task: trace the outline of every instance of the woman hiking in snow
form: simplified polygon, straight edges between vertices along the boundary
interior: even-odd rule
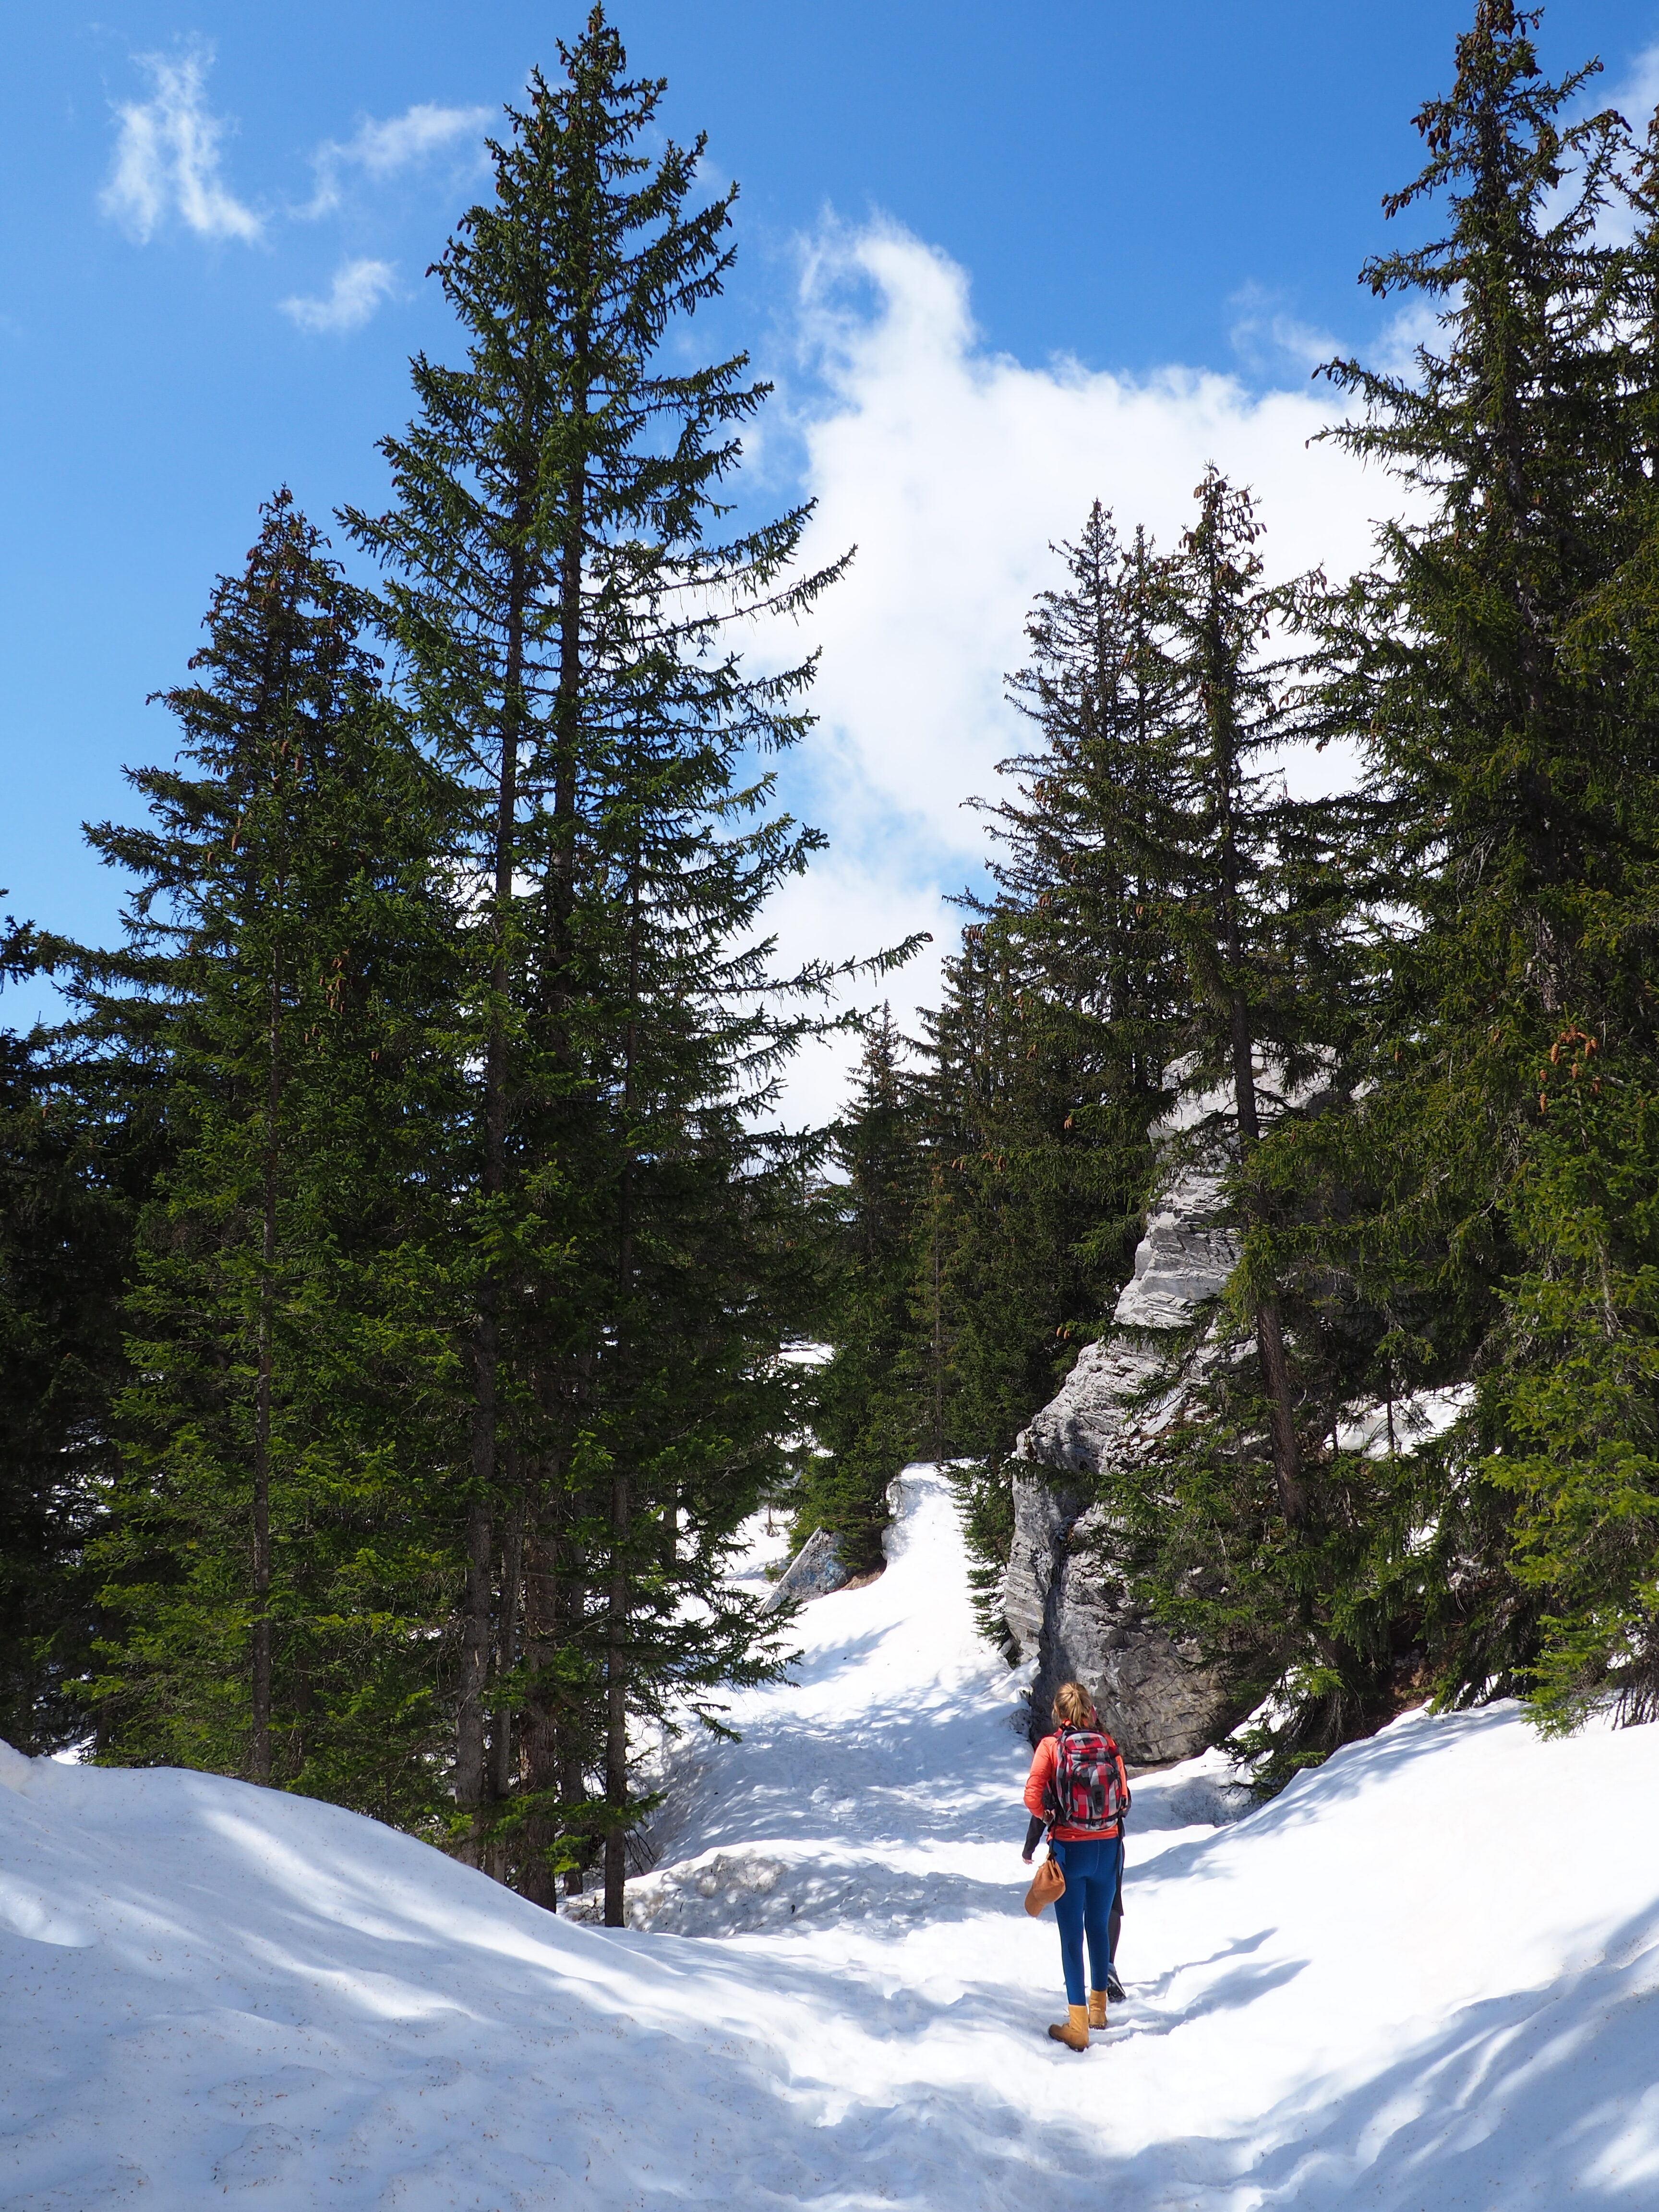
[[[1091,1699],[1083,1684],[1067,1680],[1057,1690],[1051,1710],[1056,1729],[1036,1746],[1024,1796],[1030,1820],[1023,1856],[1030,1863],[1040,1833],[1048,1829],[1050,1858],[1063,1878],[1063,1887],[1054,1897],[1069,2018],[1048,2027],[1048,2036],[1079,2052],[1087,2048],[1091,2027],[1106,2027],[1110,1966],[1109,1923],[1118,1886],[1122,1847],[1121,1819],[1131,1800],[1123,1761],[1114,1740],[1101,1727]],[[1085,1935],[1091,1974],[1085,2003],[1084,1960]]]

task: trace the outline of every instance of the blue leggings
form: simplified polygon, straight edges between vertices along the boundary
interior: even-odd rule
[[[1109,1969],[1109,1919],[1117,1887],[1121,1839],[1054,1842],[1049,1848],[1066,1875],[1066,1892],[1055,1901],[1067,2002],[1075,2005],[1085,2004],[1084,1941],[1086,1931],[1091,1978],[1089,1987],[1105,1990]]]

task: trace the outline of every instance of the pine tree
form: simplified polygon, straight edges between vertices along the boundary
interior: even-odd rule
[[[817,839],[772,811],[769,775],[744,781],[744,760],[796,741],[809,667],[752,678],[726,641],[731,623],[762,610],[802,612],[830,577],[788,578],[805,511],[725,542],[722,484],[740,458],[740,429],[765,397],[741,356],[684,372],[669,365],[675,326],[716,294],[730,262],[731,192],[698,204],[700,142],[649,153],[664,86],[628,79],[623,45],[598,8],[551,84],[538,74],[493,156],[495,197],[469,211],[437,269],[468,346],[462,368],[414,362],[417,419],[386,446],[397,495],[387,514],[347,520],[388,571],[384,611],[422,730],[473,805],[471,962],[477,1182],[464,1239],[471,1288],[467,1566],[454,1777],[464,1852],[542,1902],[602,1843],[608,1920],[621,1920],[625,1834],[643,1808],[629,1787],[628,1720],[753,1668],[755,1623],[717,1584],[721,1544],[780,1461],[795,1417],[790,1372],[776,1356],[811,1304],[806,1155],[758,1135],[800,1020],[775,1017],[757,919],[774,884],[804,865]]]
[[[993,1595],[1012,1533],[1011,1449],[1019,1430],[1063,1378],[1128,1264],[1152,1167],[1147,1126],[1169,1099],[1163,1071],[1173,1049],[1174,957],[1155,927],[1146,873],[1167,779],[1169,671],[1156,635],[1162,573],[1144,533],[1120,550],[1109,518],[1097,501],[1076,544],[1060,546],[1066,582],[1039,596],[1027,627],[1030,660],[1010,678],[1010,697],[1031,725],[1030,749],[999,764],[1013,787],[983,806],[992,820],[994,899],[963,901],[975,916],[946,969],[945,1001],[927,1021],[924,1073],[915,1086],[916,1190],[908,1343],[892,1365],[889,1401],[908,1401],[915,1449],[968,1462],[957,1474],[989,1634],[998,1634]]]
[[[1455,85],[1417,117],[1430,161],[1388,211],[1442,199],[1448,221],[1436,244],[1379,258],[1364,273],[1378,295],[1424,294],[1440,307],[1440,331],[1407,380],[1338,362],[1329,373],[1364,408],[1334,435],[1416,487],[1424,518],[1383,532],[1376,570],[1358,580],[1326,623],[1331,717],[1360,739],[1387,843],[1387,987],[1332,1168],[1355,1197],[1348,1219],[1312,1240],[1382,1320],[1392,1386],[1475,1384],[1474,1411],[1413,1473],[1405,1515],[1439,1692],[1454,1699],[1539,1680],[1569,1714],[1601,1676],[1644,1663],[1620,1647],[1650,1614],[1638,1593],[1651,1507],[1624,1507],[1647,1491],[1643,1135],[1653,1032],[1644,974],[1656,814],[1650,714],[1632,672],[1645,619],[1634,610],[1652,432],[1638,424],[1643,372],[1632,368],[1628,258],[1597,233],[1623,134],[1612,113],[1571,116],[1592,69],[1546,79],[1534,45],[1536,15],[1486,0],[1458,44]]]
[[[1120,549],[1111,516],[1095,501],[1078,541],[1056,549],[1066,566],[1067,587],[1040,594],[1027,627],[1030,662],[1010,678],[1010,698],[1031,726],[1035,749],[998,764],[1018,788],[989,807],[998,916],[1040,975],[1044,1000],[1077,1026],[1079,1046],[1102,1069],[1103,1097],[1081,1106],[1073,1122],[1121,1115],[1111,1140],[1139,1156],[1146,1123],[1168,1102],[1164,1071],[1174,1049],[1175,981],[1170,950],[1158,929],[1152,895],[1173,765],[1170,716],[1173,678],[1158,631],[1164,611],[1162,571],[1144,530]]]
[[[773,1130],[781,1066],[817,1015],[777,1013],[768,1000],[817,994],[818,975],[770,976],[771,941],[759,936],[765,902],[783,877],[801,868],[817,839],[769,810],[770,777],[745,786],[737,772],[758,723],[772,744],[789,743],[799,725],[777,711],[771,682],[745,678],[736,659],[702,652],[720,633],[639,595],[625,713],[605,780],[592,780],[572,937],[586,979],[582,1064],[594,1105],[579,1158],[589,1174],[571,1245],[581,1274],[575,1306],[582,1429],[574,1468],[590,1490],[599,1477],[605,1514],[600,1632],[605,1702],[605,1917],[621,1924],[624,1832],[642,1809],[630,1784],[629,1717],[718,1718],[710,1692],[775,1672],[772,1637],[726,1581],[726,1547],[739,1520],[787,1483],[802,1417],[802,1370],[783,1356],[815,1321],[822,1229],[813,1194],[822,1143]]]
[[[1220,1310],[1165,1346],[1148,1396],[1186,1407],[1146,1468],[1102,1470],[1112,1572],[1127,1572],[1159,1615],[1230,1671],[1246,1705],[1297,1668],[1348,1697],[1352,1667],[1322,1587],[1356,1501],[1333,1464],[1334,1418],[1352,1379],[1338,1351],[1350,1317],[1328,1285],[1300,1280],[1280,1260],[1279,1234],[1329,1201],[1304,1174],[1294,1139],[1338,1098],[1354,981],[1345,810],[1288,795],[1283,750],[1305,737],[1305,666],[1279,642],[1312,586],[1266,584],[1253,502],[1211,469],[1197,489],[1198,519],[1141,586],[1141,694],[1152,702],[1147,762],[1135,803],[1109,823],[1105,846],[1133,893],[1132,972],[1180,1115],[1162,1139],[1162,1174],[1182,1169],[1213,1187],[1213,1226],[1232,1235],[1241,1255]]]
[[[95,1611],[86,1548],[100,1530],[113,1464],[109,1406],[124,1377],[120,1303],[136,1204],[149,1171],[142,1116],[112,1121],[43,1030],[0,1032],[0,1737],[32,1756],[52,1752],[86,1735],[87,1717],[77,1696],[92,1668]],[[0,940],[0,982],[21,980],[40,964],[36,933],[8,921]]]
[[[1332,835],[1318,806],[1290,799],[1276,756],[1296,738],[1286,666],[1269,652],[1274,630],[1295,605],[1294,591],[1264,586],[1253,501],[1211,469],[1198,489],[1200,516],[1164,569],[1165,647],[1174,688],[1175,767],[1165,817],[1157,899],[1161,927],[1178,961],[1182,1000],[1181,1091],[1201,1109],[1194,1149],[1219,1154],[1231,1173],[1231,1206],[1246,1248],[1236,1291],[1249,1312],[1265,1402],[1278,1507],[1287,1528],[1297,1527],[1308,1511],[1297,1407],[1281,1312],[1281,1287],[1249,1233],[1269,1225],[1274,1207],[1257,1162],[1266,1121],[1328,1071],[1340,1028],[1341,892]]]
[[[1638,222],[1632,245],[1616,257],[1618,326],[1589,325],[1603,352],[1590,373],[1617,396],[1619,435],[1608,441],[1599,421],[1581,526],[1595,535],[1605,580],[1580,588],[1557,641],[1565,676],[1593,719],[1594,763],[1570,764],[1575,797],[1594,807],[1571,915],[1576,988],[1565,1019],[1537,1066],[1538,1115],[1516,1176],[1510,1216],[1521,1265],[1504,1289],[1497,1340],[1502,1368],[1486,1395],[1503,1447],[1485,1472],[1515,1504],[1516,1571],[1544,1615],[1530,1686],[1534,1714],[1548,1728],[1569,1728],[1609,1696],[1625,1721],[1659,1718],[1659,1011],[1653,981],[1652,922],[1659,860],[1659,696],[1655,691],[1656,436],[1659,436],[1659,115],[1626,183]]]
[[[821,1527],[840,1534],[846,1564],[856,1573],[880,1565],[880,1532],[887,1520],[886,1487],[918,1447],[918,1409],[903,1378],[911,1351],[916,1248],[926,1191],[918,1138],[916,1086],[888,1006],[869,1030],[854,1093],[837,1133],[835,1152],[846,1180],[836,1194],[838,1218],[826,1328],[833,1354],[816,1376],[813,1428],[818,1452],[808,1464],[794,1519],[797,1542]]]
[[[944,1004],[927,1019],[921,1129],[927,1181],[914,1264],[912,1346],[904,1367],[927,1456],[960,1462],[954,1475],[971,1546],[981,1563],[973,1572],[984,1626],[994,1640],[1003,1633],[993,1599],[1012,1530],[1012,1448],[1035,1409],[1054,1395],[1125,1267],[1146,1153],[1144,1118],[1129,1148],[1117,1146],[1111,1054],[1101,1053],[1102,1027],[1061,995],[1048,996],[1046,978],[1012,911],[996,910],[965,928],[961,952],[946,962]]]
[[[441,1352],[443,1170],[451,1048],[443,1021],[451,922],[441,865],[446,793],[411,748],[357,639],[359,604],[284,493],[268,504],[246,571],[218,586],[194,683],[162,695],[184,730],[185,767],[131,774],[151,805],[149,826],[90,831],[94,847],[138,878],[121,951],[73,956],[81,1052],[150,1085],[165,1132],[165,1161],[143,1212],[128,1313],[131,1376],[114,1407],[123,1463],[94,1559],[101,1574],[102,1670],[94,1686],[101,1754],[123,1763],[161,1759],[314,1790],[418,1825],[433,1813],[427,1768],[444,1689],[432,1640],[449,1567],[433,1481],[446,1455],[442,1395],[430,1386]]]
[[[1131,1243],[1146,1162],[1145,1115],[1115,1113],[1110,1059],[1101,1050],[1102,1026],[1047,989],[1048,980],[1010,915],[995,912],[964,930],[962,951],[946,963],[944,1004],[927,1022],[922,1133],[929,1191],[915,1262],[915,1349],[912,1360],[921,1435],[932,1457],[964,1457],[1000,1466],[1035,1407],[1052,1394],[1094,1327],[1106,1287],[1118,1279]],[[1126,1150],[1121,1120],[1137,1133]]]

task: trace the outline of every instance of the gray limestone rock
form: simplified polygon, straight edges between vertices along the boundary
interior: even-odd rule
[[[761,1611],[768,1613],[789,1599],[806,1601],[839,1589],[851,1577],[842,1559],[839,1536],[821,1528],[811,1534],[764,1600]]]
[[[1002,1612],[1022,1656],[1039,1660],[1031,1694],[1033,1736],[1045,1729],[1054,1686],[1067,1677],[1083,1680],[1131,1765],[1156,1765],[1194,1755],[1237,1721],[1218,1676],[1135,1609],[1112,1565],[1112,1527],[1103,1508],[1088,1508],[1067,1478],[1133,1464],[1179,1408],[1180,1391],[1146,1407],[1133,1402],[1158,1365],[1158,1352],[1128,1339],[1111,1339],[1087,1347],[1053,1401],[1037,1414],[1014,1449],[1031,1470],[1014,1478],[1015,1532],[1004,1584]],[[1132,1279],[1119,1296],[1113,1318],[1121,1327],[1165,1329],[1189,1322],[1199,1304],[1220,1291],[1237,1255],[1228,1233],[1210,1224],[1217,1189],[1214,1177],[1192,1170],[1178,1175],[1150,1216]]]

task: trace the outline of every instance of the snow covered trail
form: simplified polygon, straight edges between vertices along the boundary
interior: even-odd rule
[[[667,1864],[630,1890],[635,1928],[613,1934],[544,1915],[417,1844],[337,1809],[209,1777],[81,1769],[0,1754],[0,2205],[7,2212],[92,2212],[133,2203],[188,2212],[241,2196],[268,2208],[771,2208],[988,2212],[1103,2193],[1135,2212],[1377,2206],[1396,2212],[1659,2203],[1659,1729],[1540,1744],[1508,1707],[1443,1721],[1412,1715],[1232,1825],[1220,1762],[1199,1760],[1138,1784],[1122,1964],[1133,2001],[1082,2057],[1046,2041],[1060,1994],[1054,1925],[1024,1918],[1014,1680],[973,1634],[955,1513],[931,1470],[908,1470],[885,1575],[805,1609],[796,1680],[743,1698],[740,1744],[687,1743],[676,1757]]]

